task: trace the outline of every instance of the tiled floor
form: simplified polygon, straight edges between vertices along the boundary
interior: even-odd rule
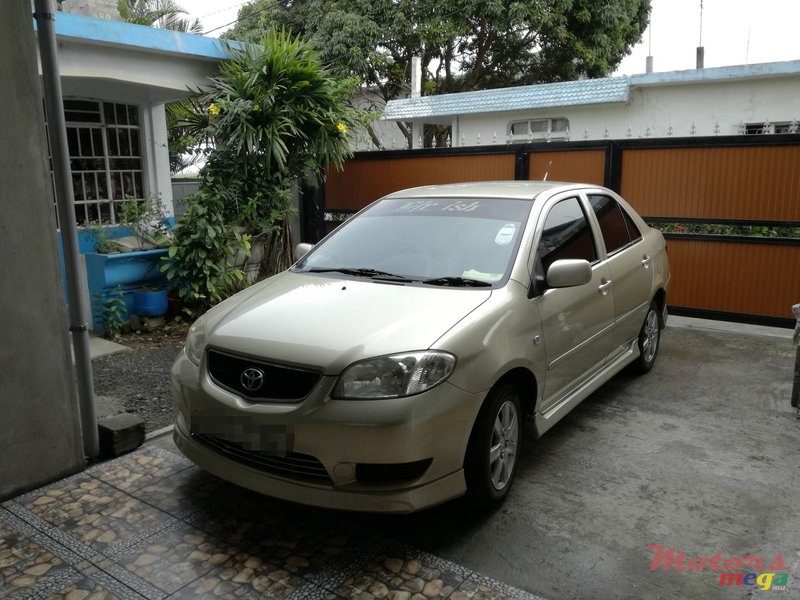
[[[72,600],[114,598],[265,598],[279,600],[445,600],[494,599],[535,600],[533,596],[434,556],[363,531],[356,531],[335,513],[288,504],[254,494],[203,473],[183,457],[153,445],[0,504],[0,598],[64,598]]]

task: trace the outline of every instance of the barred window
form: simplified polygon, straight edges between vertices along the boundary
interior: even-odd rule
[[[79,225],[94,221],[114,224],[118,222],[119,207],[125,199],[145,200],[139,109],[136,105],[89,100],[65,99],[64,104],[73,189],[75,200],[76,220]]]

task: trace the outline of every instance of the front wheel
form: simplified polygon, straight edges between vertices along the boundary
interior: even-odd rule
[[[640,355],[635,363],[636,370],[642,373],[646,373],[651,370],[655,362],[660,342],[660,326],[658,316],[658,305],[654,301],[649,308],[644,322],[639,334],[638,343]]]
[[[503,384],[490,392],[473,428],[464,464],[468,500],[474,505],[482,507],[489,506],[503,499],[508,492],[513,481],[522,440],[521,403],[517,389],[509,384]]]

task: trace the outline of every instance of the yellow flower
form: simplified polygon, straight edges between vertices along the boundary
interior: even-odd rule
[[[347,127],[344,123],[338,122],[336,126],[339,133],[344,134],[347,132]]]
[[[258,104],[254,104],[252,107],[253,112],[258,112],[260,111],[260,107]]]
[[[213,103],[209,105],[208,112],[213,116],[217,116],[220,112],[220,108],[215,104]]]

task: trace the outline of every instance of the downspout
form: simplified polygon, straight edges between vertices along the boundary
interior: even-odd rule
[[[43,85],[56,191],[56,200],[63,246],[67,288],[69,327],[73,347],[84,454],[89,459],[95,458],[99,452],[98,432],[95,412],[93,379],[89,346],[88,320],[84,306],[88,304],[87,293],[80,284],[78,265],[80,260],[65,120],[56,45],[52,0],[34,0],[34,17],[37,23],[37,32],[43,80]]]

